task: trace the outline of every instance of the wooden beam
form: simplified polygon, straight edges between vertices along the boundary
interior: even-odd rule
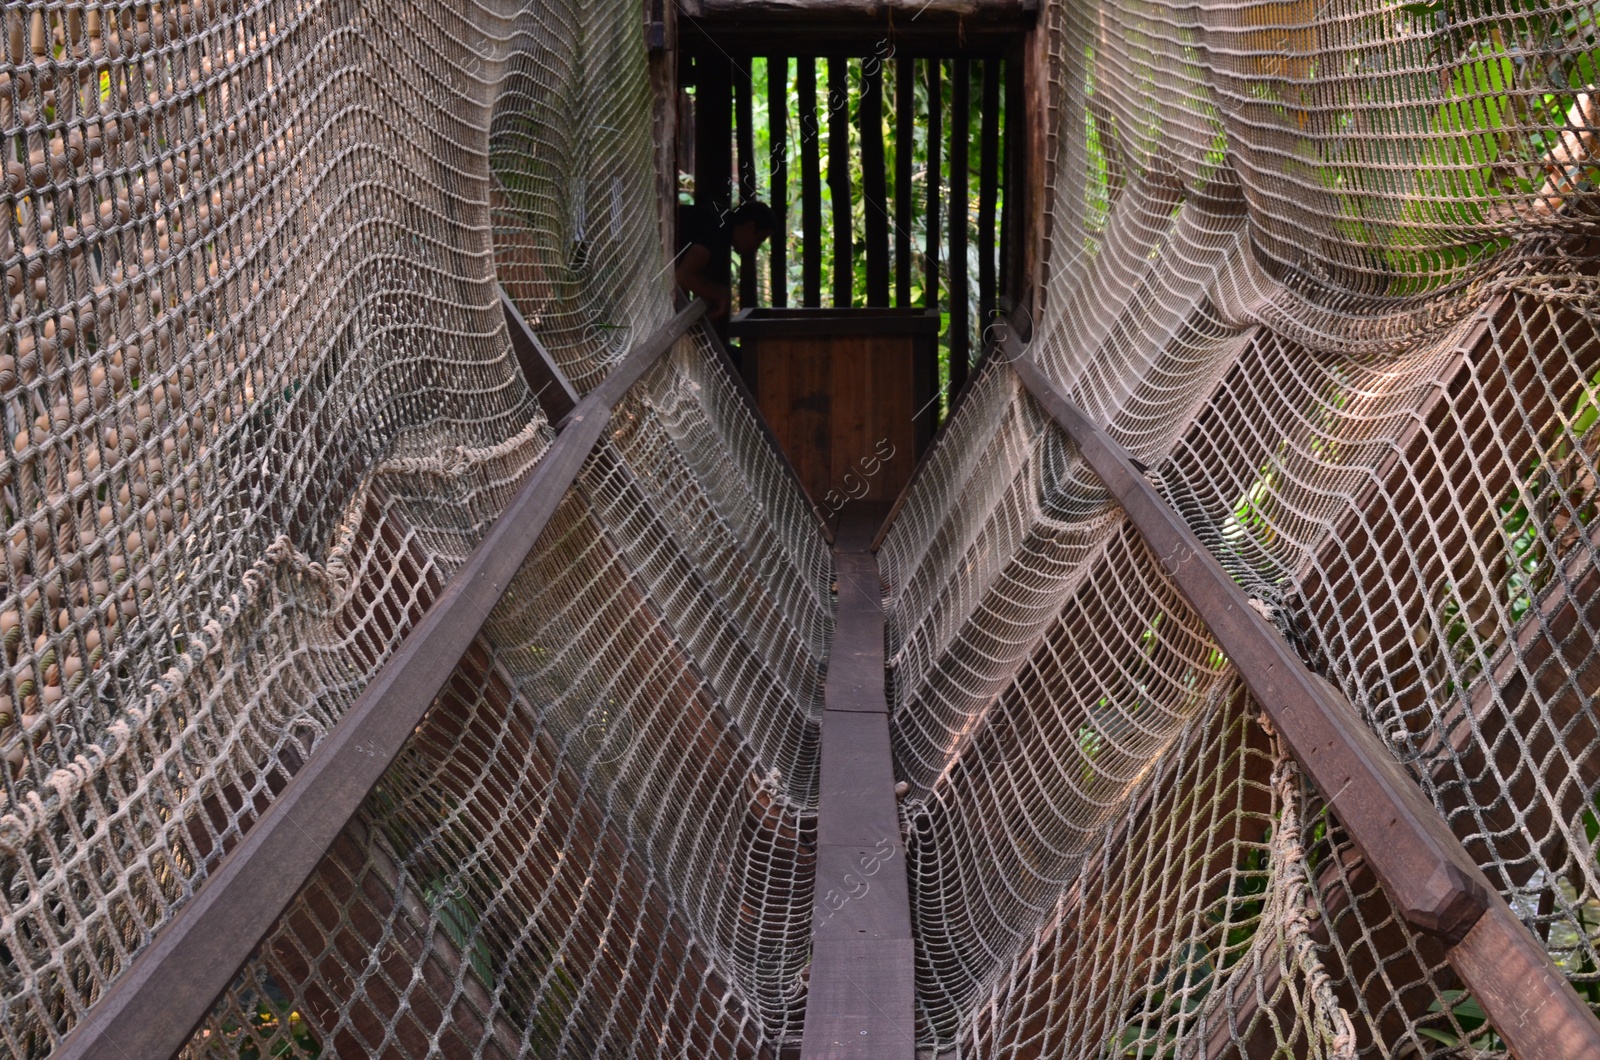
[[[737,155],[738,202],[753,200],[757,193],[753,140],[753,92],[750,59],[743,58],[732,64]],[[756,260],[756,254],[739,254],[739,305],[741,309],[756,306],[759,301]]]
[[[816,59],[812,57],[798,57],[796,78],[799,113],[799,130],[801,149],[802,255],[802,305],[806,307],[820,307],[821,271],[821,255],[820,129],[817,111]]]
[[[994,319],[997,289],[995,254],[996,235],[995,226],[999,182],[998,177],[1001,94],[1000,61],[993,59],[982,60],[982,77],[978,228],[979,300],[978,331],[981,337]],[[985,353],[980,348],[979,357]]]
[[[769,249],[771,304],[779,308],[788,306],[788,152],[787,121],[789,109],[787,90],[789,60],[785,57],[771,56],[767,60],[769,156],[769,203],[777,220],[778,228],[771,238]]]
[[[1524,1057],[1600,1055],[1600,1023],[1452,834],[1444,820],[1339,691],[1307,667],[1144,476],[1121,447],[1081,412],[1009,337],[1008,359],[1032,396],[1077,444],[1085,462],[1111,491],[1175,585],[1193,607],[1358,848],[1399,913],[1414,928],[1449,943],[1448,959],[1516,1055]]]
[[[912,279],[914,269],[911,246],[911,231],[913,223],[912,173],[915,142],[915,60],[897,59],[894,66],[895,79],[895,124],[894,145],[895,197],[894,218],[895,306],[901,308],[910,308]]]
[[[914,969],[905,846],[899,828],[885,682],[884,619],[879,571],[867,545],[877,522],[873,510],[853,508],[842,517],[835,550],[839,602],[822,721],[812,966],[800,1060],[911,1060],[915,1056]]]
[[[968,256],[970,109],[971,62],[958,58],[952,65],[950,152],[949,257],[948,272],[949,294],[949,389],[952,399],[962,391],[968,378],[970,363]]]
[[[863,60],[862,88],[858,110],[858,124],[863,182],[864,224],[866,250],[867,306],[889,306],[889,225],[887,179],[883,130],[883,63],[875,54]]]
[[[67,1037],[56,1054],[62,1060],[114,1060],[175,1055],[308,878],[379,779],[400,752],[456,668],[560,504],[606,428],[612,407],[706,312],[706,303],[697,299],[659,331],[636,345],[622,364],[581,401],[554,442],[489,531],[347,713],[218,868]]]
[[[833,234],[833,306],[846,308],[852,304],[853,288],[853,243],[850,175],[849,170],[849,95],[848,60],[830,57],[827,61],[828,81],[828,178],[832,208]]]
[[[1024,240],[1020,236],[1027,228],[1022,222],[1026,214],[1027,190],[1027,113],[1029,108],[1024,86],[1022,49],[1018,48],[1005,59],[1005,106],[1001,130],[1003,163],[999,293],[1000,307],[1007,315],[1023,303],[1025,268]]]
[[[791,13],[834,16],[853,15],[876,18],[891,17],[900,19],[922,15],[956,15],[973,18],[976,23],[989,18],[1032,14],[1038,10],[1038,0],[902,0],[694,0],[685,4],[685,10],[691,17],[712,20],[722,17],[747,17]]]
[[[941,59],[925,59],[927,86],[928,112],[927,116],[925,185],[926,193],[923,308],[935,308],[939,305],[940,205],[940,192],[942,181],[941,149],[942,145],[942,104]]]
[[[554,424],[570,414],[580,400],[572,385],[528,324],[503,287],[498,287],[503,311],[513,350],[528,385],[550,422]]]

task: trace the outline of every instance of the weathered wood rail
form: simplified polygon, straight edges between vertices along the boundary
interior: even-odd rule
[[[1410,926],[1443,942],[1448,960],[1518,1057],[1600,1056],[1600,1022],[1453,835],[1445,821],[1360,718],[1354,707],[1328,681],[1312,673],[1271,625],[1115,441],[1092,421],[1041,371],[1014,336],[1005,337],[1006,358],[1032,397],[1075,443],[1088,467],[1106,485],[1180,592],[1195,609],[1350,836],[1398,912]]]
[[[221,865],[60,1046],[61,1060],[123,1060],[174,1055],[305,883],[390,764],[394,761],[473,643],[602,436],[616,403],[706,312],[706,303],[696,300],[653,335],[636,344],[626,358],[565,417],[562,430],[500,517],[362,694]]]

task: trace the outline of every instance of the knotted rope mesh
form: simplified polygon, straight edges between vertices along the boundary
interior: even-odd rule
[[[176,913],[351,705],[551,444],[552,432],[509,356],[496,279],[581,392],[670,316],[649,64],[638,5],[612,0],[550,6],[195,1],[163,4],[16,3],[3,12],[6,324],[0,343],[4,687],[0,692],[0,1041],[11,1056],[44,1056]],[[1600,357],[1594,272],[1595,6],[1282,0],[1201,7],[1095,0],[1043,6],[1047,277],[1029,353],[1121,443],[1306,660],[1350,697],[1583,994],[1600,1004],[1596,602]],[[193,1055],[775,1056],[800,1035],[809,952],[820,696],[831,631],[831,561],[800,496],[707,340],[693,334],[629,393],[549,529],[425,721],[186,1050]],[[883,544],[893,736],[908,848],[922,1045],[978,1056],[1399,1056],[1500,1046],[1433,943],[1400,922],[1330,810],[1296,774],[1208,634],[1076,453],[995,357],[979,374]]]
[[[1336,1],[1198,7],[1108,2],[1048,7],[1041,15],[1049,55],[1050,283],[1027,353],[1124,446],[1283,635],[1353,700],[1584,995],[1598,1002],[1594,744],[1597,401],[1600,377],[1593,270],[1596,17],[1592,5],[1345,5]],[[1329,811],[1302,785],[1273,784],[1273,756],[1229,667],[1102,488],[1001,364],[988,365],[884,542],[895,755],[914,791],[905,802],[922,1041],[964,1056],[1408,1055],[1504,1048],[1431,942],[1401,924]]]

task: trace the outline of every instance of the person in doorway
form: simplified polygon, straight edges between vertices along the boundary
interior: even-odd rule
[[[751,254],[777,230],[775,214],[768,205],[757,200],[747,200],[731,212],[708,205],[687,205],[679,207],[677,236],[679,253],[676,266],[676,280],[679,287],[709,302],[708,320],[719,321],[726,319],[732,296],[729,280],[731,266],[730,251],[736,251],[743,257]]]

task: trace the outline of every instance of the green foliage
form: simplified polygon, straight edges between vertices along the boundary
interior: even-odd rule
[[[1244,846],[1226,893],[1205,914],[1212,928],[1205,938],[1195,937],[1181,942],[1152,978],[1150,986],[1139,997],[1122,1029],[1108,1040],[1104,1056],[1142,1060],[1165,1060],[1176,1056],[1178,1042],[1175,1028],[1200,1011],[1220,972],[1225,973],[1243,958],[1261,925],[1269,879],[1268,848],[1269,832],[1260,845]]]
[[[1427,1027],[1416,1028],[1418,1034],[1452,1048],[1469,1047],[1477,1051],[1503,1050],[1505,1045],[1489,1023],[1484,1008],[1465,990],[1446,990],[1441,992],[1441,999],[1430,1004],[1428,1012],[1441,1014],[1448,1012],[1454,1027],[1450,1029]]]

